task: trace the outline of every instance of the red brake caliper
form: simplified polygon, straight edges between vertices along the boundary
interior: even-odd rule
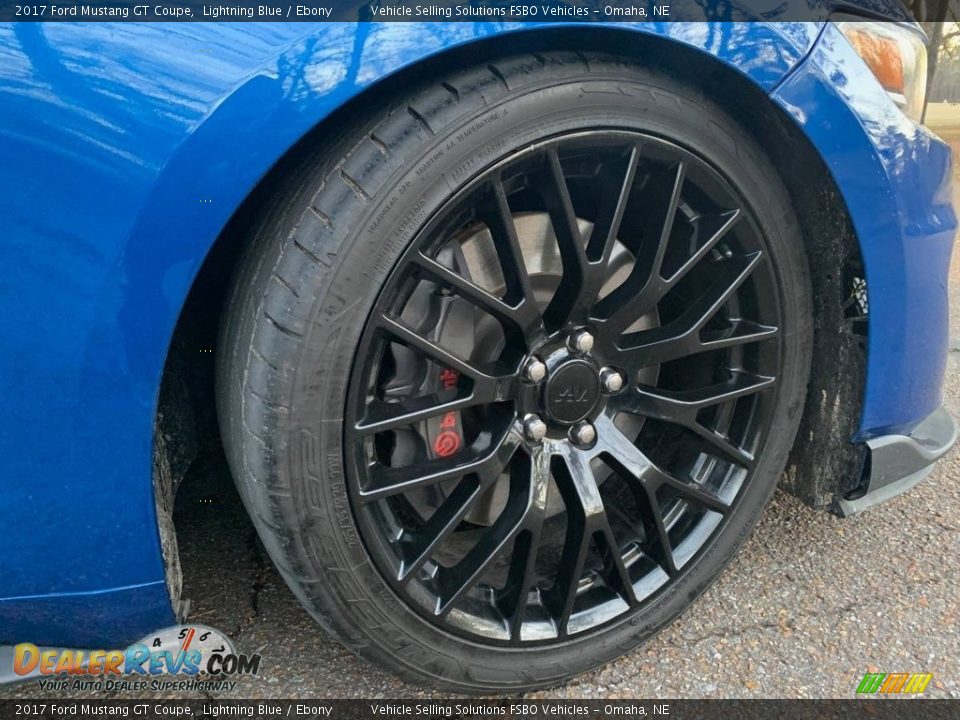
[[[447,457],[457,452],[461,448],[463,436],[460,417],[460,412],[455,410],[436,417],[430,418],[427,423],[430,450],[432,457]],[[438,375],[439,387],[444,390],[456,388],[459,374],[450,368],[443,368]]]

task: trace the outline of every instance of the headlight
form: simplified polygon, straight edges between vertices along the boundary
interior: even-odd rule
[[[911,29],[888,22],[845,21],[836,23],[838,27],[890,96],[909,118],[919,122],[923,111],[927,78],[927,49],[919,34]]]

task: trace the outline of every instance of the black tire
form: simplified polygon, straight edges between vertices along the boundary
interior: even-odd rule
[[[324,628],[349,649],[407,679],[458,692],[520,691],[552,685],[607,662],[642,644],[691,605],[732,558],[770,498],[794,440],[804,402],[812,348],[810,280],[797,219],[775,169],[752,138],[706,97],[665,75],[613,57],[554,53],[541,57],[511,57],[491,65],[453,72],[388,108],[375,108],[339,142],[323,144],[304,157],[259,223],[232,282],[218,348],[217,405],[224,446],[237,487],[269,555],[297,597]],[[344,451],[344,420],[348,386],[364,326],[383,285],[419,227],[459,188],[500,158],[553,134],[599,127],[621,128],[671,140],[719,169],[749,205],[764,238],[781,311],[779,380],[773,393],[768,431],[759,447],[751,481],[739,494],[733,514],[693,561],[655,599],[593,631],[538,645],[509,647],[460,636],[431,623],[399,597],[371,557],[358,526]]]

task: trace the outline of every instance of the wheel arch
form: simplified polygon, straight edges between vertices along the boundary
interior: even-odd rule
[[[838,318],[845,266],[860,256],[841,195],[807,139],[786,114],[770,100],[768,93],[802,57],[816,39],[808,27],[806,39],[796,44],[780,34],[774,69],[758,70],[750,51],[733,54],[731,43],[745,43],[756,50],[773,35],[729,37],[717,43],[710,32],[684,36],[691,26],[681,23],[640,32],[621,26],[541,27],[522,32],[497,34],[450,46],[385,74],[352,94],[313,123],[270,167],[240,200],[211,241],[188,284],[165,357],[157,407],[153,447],[155,485],[169,586],[175,607],[179,605],[179,570],[172,512],[174,491],[195,456],[204,452],[219,452],[219,433],[213,408],[213,362],[218,324],[231,273],[245,245],[245,229],[262,210],[282,177],[304,150],[329,141],[330,136],[351,127],[351,121],[372,104],[385,103],[412,84],[440,74],[453,63],[483,64],[514,53],[535,53],[559,50],[627,55],[668,71],[698,88],[755,134],[778,168],[800,216],[819,217],[816,227],[804,228],[815,283],[814,294],[832,298],[817,305],[815,353],[848,344]],[[815,437],[791,462],[786,488],[811,505],[820,505],[824,490],[818,483],[811,458],[837,455],[837,430],[852,436],[858,422],[863,383],[863,362],[850,372],[838,364],[815,370],[809,397],[843,394],[849,411],[834,419],[826,431],[819,402],[808,401],[799,437]],[[808,187],[820,187],[829,200],[827,213],[811,199]],[[859,459],[836,457],[837,466],[854,467]]]

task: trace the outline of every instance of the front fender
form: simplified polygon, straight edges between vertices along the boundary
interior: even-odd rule
[[[951,202],[952,165],[950,148],[928,130],[908,119],[894,104],[840,32],[830,24],[809,56],[777,89],[772,97],[793,118],[819,152],[836,182],[857,235],[864,264],[869,307],[866,390],[858,434],[853,440],[862,441],[890,434],[907,435],[940,406],[949,334],[948,272],[957,222]]]

